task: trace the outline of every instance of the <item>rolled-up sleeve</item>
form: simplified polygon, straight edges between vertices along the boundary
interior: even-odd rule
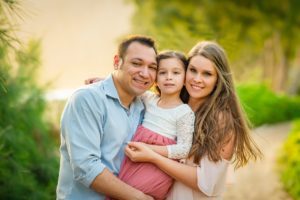
[[[83,184],[87,187],[89,187],[96,176],[104,170],[105,166],[101,161],[101,154],[100,145],[102,132],[103,132],[101,124],[102,119],[101,108],[95,102],[95,98],[91,92],[86,90],[80,90],[73,94],[65,108],[61,121],[62,137],[64,138],[67,151],[67,155],[70,161],[73,172],[73,178]]]

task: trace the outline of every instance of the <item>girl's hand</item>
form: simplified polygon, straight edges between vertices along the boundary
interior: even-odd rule
[[[94,78],[89,78],[84,81],[85,85],[87,85],[97,82],[104,80],[104,78],[96,77],[92,77]]]
[[[126,146],[125,151],[125,153],[129,158],[131,161],[136,162],[155,162],[155,158],[159,155],[152,150],[145,144],[141,142],[131,142]]]

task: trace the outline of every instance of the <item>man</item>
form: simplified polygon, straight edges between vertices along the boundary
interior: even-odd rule
[[[157,67],[156,56],[157,53],[154,41],[150,38],[142,36],[132,36],[122,42],[119,46],[118,54],[114,58],[114,67],[115,71],[107,78],[103,81],[77,90],[70,98],[63,113],[61,121],[61,144],[60,151],[61,155],[59,177],[57,189],[57,199],[70,199],[74,200],[79,199],[105,199],[105,195],[118,199],[152,199],[152,197],[146,195],[132,187],[121,181],[116,176],[119,171],[121,163],[124,157],[124,148],[126,144],[132,137],[143,116],[144,106],[139,96],[151,87],[155,80]]]

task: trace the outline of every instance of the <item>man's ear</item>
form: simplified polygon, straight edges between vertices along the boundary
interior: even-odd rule
[[[119,68],[120,65],[121,67],[122,63],[122,57],[121,59],[119,55],[115,55],[114,58],[114,62],[113,63],[115,71],[116,70],[120,69]]]

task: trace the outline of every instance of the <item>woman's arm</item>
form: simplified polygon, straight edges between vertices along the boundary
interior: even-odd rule
[[[132,161],[137,162],[150,162],[156,165],[162,170],[175,179],[196,190],[199,190],[197,183],[197,167],[189,166],[178,162],[167,158],[162,156],[155,152],[144,144],[145,143],[135,142],[130,142],[126,148],[125,147],[125,152],[126,154]]]
[[[227,160],[231,160],[233,156],[235,148],[235,137],[233,133],[230,133],[227,139],[221,149],[220,154],[223,159]]]
[[[84,84],[87,85],[98,82],[104,80],[104,78],[96,77],[92,77],[94,78],[89,78],[85,80],[84,79]]]

